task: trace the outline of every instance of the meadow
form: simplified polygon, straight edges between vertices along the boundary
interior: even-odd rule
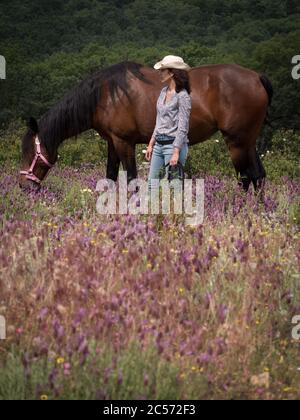
[[[39,193],[26,194],[20,190],[16,182],[18,149],[13,147],[18,137],[16,133],[2,148],[11,159],[1,160],[0,179],[0,313],[7,321],[7,339],[0,342],[0,399],[245,399],[298,399],[300,395],[300,342],[292,338],[292,317],[300,313],[300,182],[298,176],[299,166],[291,161],[286,148],[299,143],[299,136],[283,150],[272,149],[264,161],[269,174],[263,199],[258,199],[251,190],[246,194],[239,189],[219,140],[215,139],[195,150],[189,164],[194,176],[203,176],[205,180],[205,218],[203,224],[195,227],[185,226],[183,216],[173,215],[144,216],[122,215],[100,216],[96,210],[97,193],[95,189],[97,181],[104,177],[104,165],[94,162],[93,147],[99,151],[97,140],[88,151],[76,142],[67,144],[61,152],[61,160],[48,177]],[[147,169],[143,164],[139,149],[140,175],[146,177]],[[92,157],[83,164],[79,154],[91,153]],[[281,147],[286,143],[279,135],[273,141]],[[217,147],[222,151],[218,154],[212,151]]]

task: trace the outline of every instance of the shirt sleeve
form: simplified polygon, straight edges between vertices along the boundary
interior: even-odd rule
[[[159,118],[159,108],[158,106],[160,97],[161,97],[163,90],[164,89],[162,89],[159,96],[157,100],[156,107],[156,121],[154,130],[151,137],[155,138],[155,136],[157,133],[158,124]]]
[[[156,122],[155,127],[153,133],[151,137],[152,139],[152,137],[155,138],[155,136],[157,133],[157,128],[158,126],[159,114],[157,110],[156,118]]]
[[[191,110],[191,99],[190,95],[186,92],[185,94],[181,95],[179,95],[178,100],[179,105],[178,118],[178,126],[175,140],[173,144],[173,147],[178,147],[180,150],[188,133],[189,129],[189,122]]]

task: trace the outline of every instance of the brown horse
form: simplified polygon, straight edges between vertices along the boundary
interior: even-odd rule
[[[127,172],[129,181],[137,177],[135,150],[136,144],[149,142],[156,121],[156,102],[162,88],[166,84],[161,84],[157,70],[137,63],[126,61],[101,70],[90,76],[71,91],[56,105],[40,118],[39,125],[34,118],[30,119],[29,128],[22,141],[22,173],[20,177],[20,186],[34,185],[38,187],[57,158],[58,147],[65,139],[75,136],[89,129],[95,129],[108,144],[107,178],[117,181],[120,162]],[[218,129],[222,132],[237,174],[246,191],[252,181],[256,189],[261,186],[266,174],[256,149],[256,142],[267,114],[267,110],[272,100],[273,90],[271,83],[266,76],[234,64],[199,66],[189,71],[190,78],[192,105],[188,138],[191,145],[208,140]]]

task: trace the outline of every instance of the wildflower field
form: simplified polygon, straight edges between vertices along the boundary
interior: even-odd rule
[[[0,342],[0,399],[181,399],[300,398],[300,342],[292,339],[292,317],[300,313],[300,211],[300,181],[283,178],[277,181],[267,181],[264,199],[259,201],[251,191],[247,194],[240,192],[233,177],[205,175],[205,219],[203,225],[192,227],[185,225],[183,216],[99,215],[96,210],[97,193],[95,189],[97,181],[105,174],[98,166],[55,167],[39,193],[28,195],[21,191],[16,182],[17,166],[3,165],[0,171],[0,214],[1,220],[0,243],[0,314],[6,318],[8,339]]]

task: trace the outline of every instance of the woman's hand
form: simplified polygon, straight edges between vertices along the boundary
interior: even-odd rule
[[[179,156],[180,152],[178,148],[174,148],[173,154],[171,159],[170,161],[170,165],[173,166],[177,165],[179,158]]]
[[[145,155],[145,159],[148,161],[150,161],[152,156],[153,150],[153,145],[150,143],[147,148],[146,154]]]

